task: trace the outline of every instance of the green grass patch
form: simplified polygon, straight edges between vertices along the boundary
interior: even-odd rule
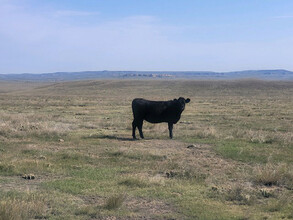
[[[77,178],[100,181],[109,180],[119,177],[120,173],[123,172],[124,169],[117,166],[118,167],[100,167],[102,168],[96,167],[85,167],[78,170],[74,170],[70,172],[71,176],[73,176]]]
[[[128,187],[136,187],[141,188],[146,187],[149,185],[146,182],[140,179],[130,178],[126,178],[128,179],[125,179],[119,182],[120,185],[124,185]]]
[[[271,148],[264,144],[256,143],[250,143],[245,141],[239,140],[222,140],[217,143],[215,148],[216,152],[217,152],[224,157],[243,162],[263,163],[267,162],[267,159],[270,154],[269,150]]]
[[[45,189],[54,190],[61,192],[70,194],[74,195],[85,194],[89,192],[89,190],[90,190],[96,186],[96,184],[94,181],[90,181],[85,179],[75,178],[69,178],[71,179],[57,180],[50,182],[43,183],[42,185]]]
[[[119,177],[119,173],[121,172],[121,168],[117,167],[118,168],[99,168],[87,167],[83,167],[77,170],[71,170],[68,174],[72,177],[68,178],[44,183],[43,185],[46,189],[50,189],[57,190],[61,192],[72,194],[72,195],[85,194],[97,192],[104,192],[111,191],[117,184],[117,180]]]

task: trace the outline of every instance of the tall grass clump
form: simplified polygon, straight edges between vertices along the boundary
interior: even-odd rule
[[[109,210],[117,209],[117,208],[121,207],[123,203],[125,200],[125,196],[124,194],[120,194],[118,195],[114,195],[110,197],[106,200],[105,205],[104,207]]]
[[[279,165],[274,164],[270,163],[268,163],[264,165],[258,165],[254,170],[254,181],[259,184],[261,184],[267,186],[277,185],[278,186],[282,185],[288,188],[293,188],[293,173],[288,166],[283,164]]]
[[[17,220],[30,219],[41,218],[46,217],[42,215],[44,215],[46,206],[44,200],[34,194],[28,193],[26,193],[20,196],[18,195],[5,195],[1,198],[0,203],[0,219],[3,220]]]

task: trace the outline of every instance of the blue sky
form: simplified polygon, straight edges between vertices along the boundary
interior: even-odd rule
[[[0,73],[38,73],[62,71],[105,70],[142,70],[227,71],[253,69],[284,69],[293,70],[293,1],[289,0],[46,0],[0,0]]]

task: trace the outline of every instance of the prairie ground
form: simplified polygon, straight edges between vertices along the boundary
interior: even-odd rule
[[[43,84],[39,83],[0,83],[0,219],[293,219],[293,82],[261,81],[252,80],[220,81],[105,80]],[[131,124],[132,120],[131,103],[132,99],[138,97],[154,100],[170,100],[181,96],[191,99],[182,115],[181,119],[174,127],[174,140],[168,139],[168,124],[150,124],[146,122],[143,128],[146,139],[133,141],[131,135]]]

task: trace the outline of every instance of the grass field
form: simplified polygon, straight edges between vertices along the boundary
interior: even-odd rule
[[[0,219],[181,219],[293,219],[293,82],[284,82],[245,80],[233,81],[165,81],[156,80],[142,81],[127,81],[106,80],[102,81],[84,81],[49,84],[33,83],[0,83]],[[131,109],[131,99],[138,97],[155,100],[170,100],[181,96],[191,99],[182,115],[181,119],[174,127],[174,140],[168,139],[168,124],[155,124],[144,123],[144,140],[132,140],[131,133],[132,114]]]

